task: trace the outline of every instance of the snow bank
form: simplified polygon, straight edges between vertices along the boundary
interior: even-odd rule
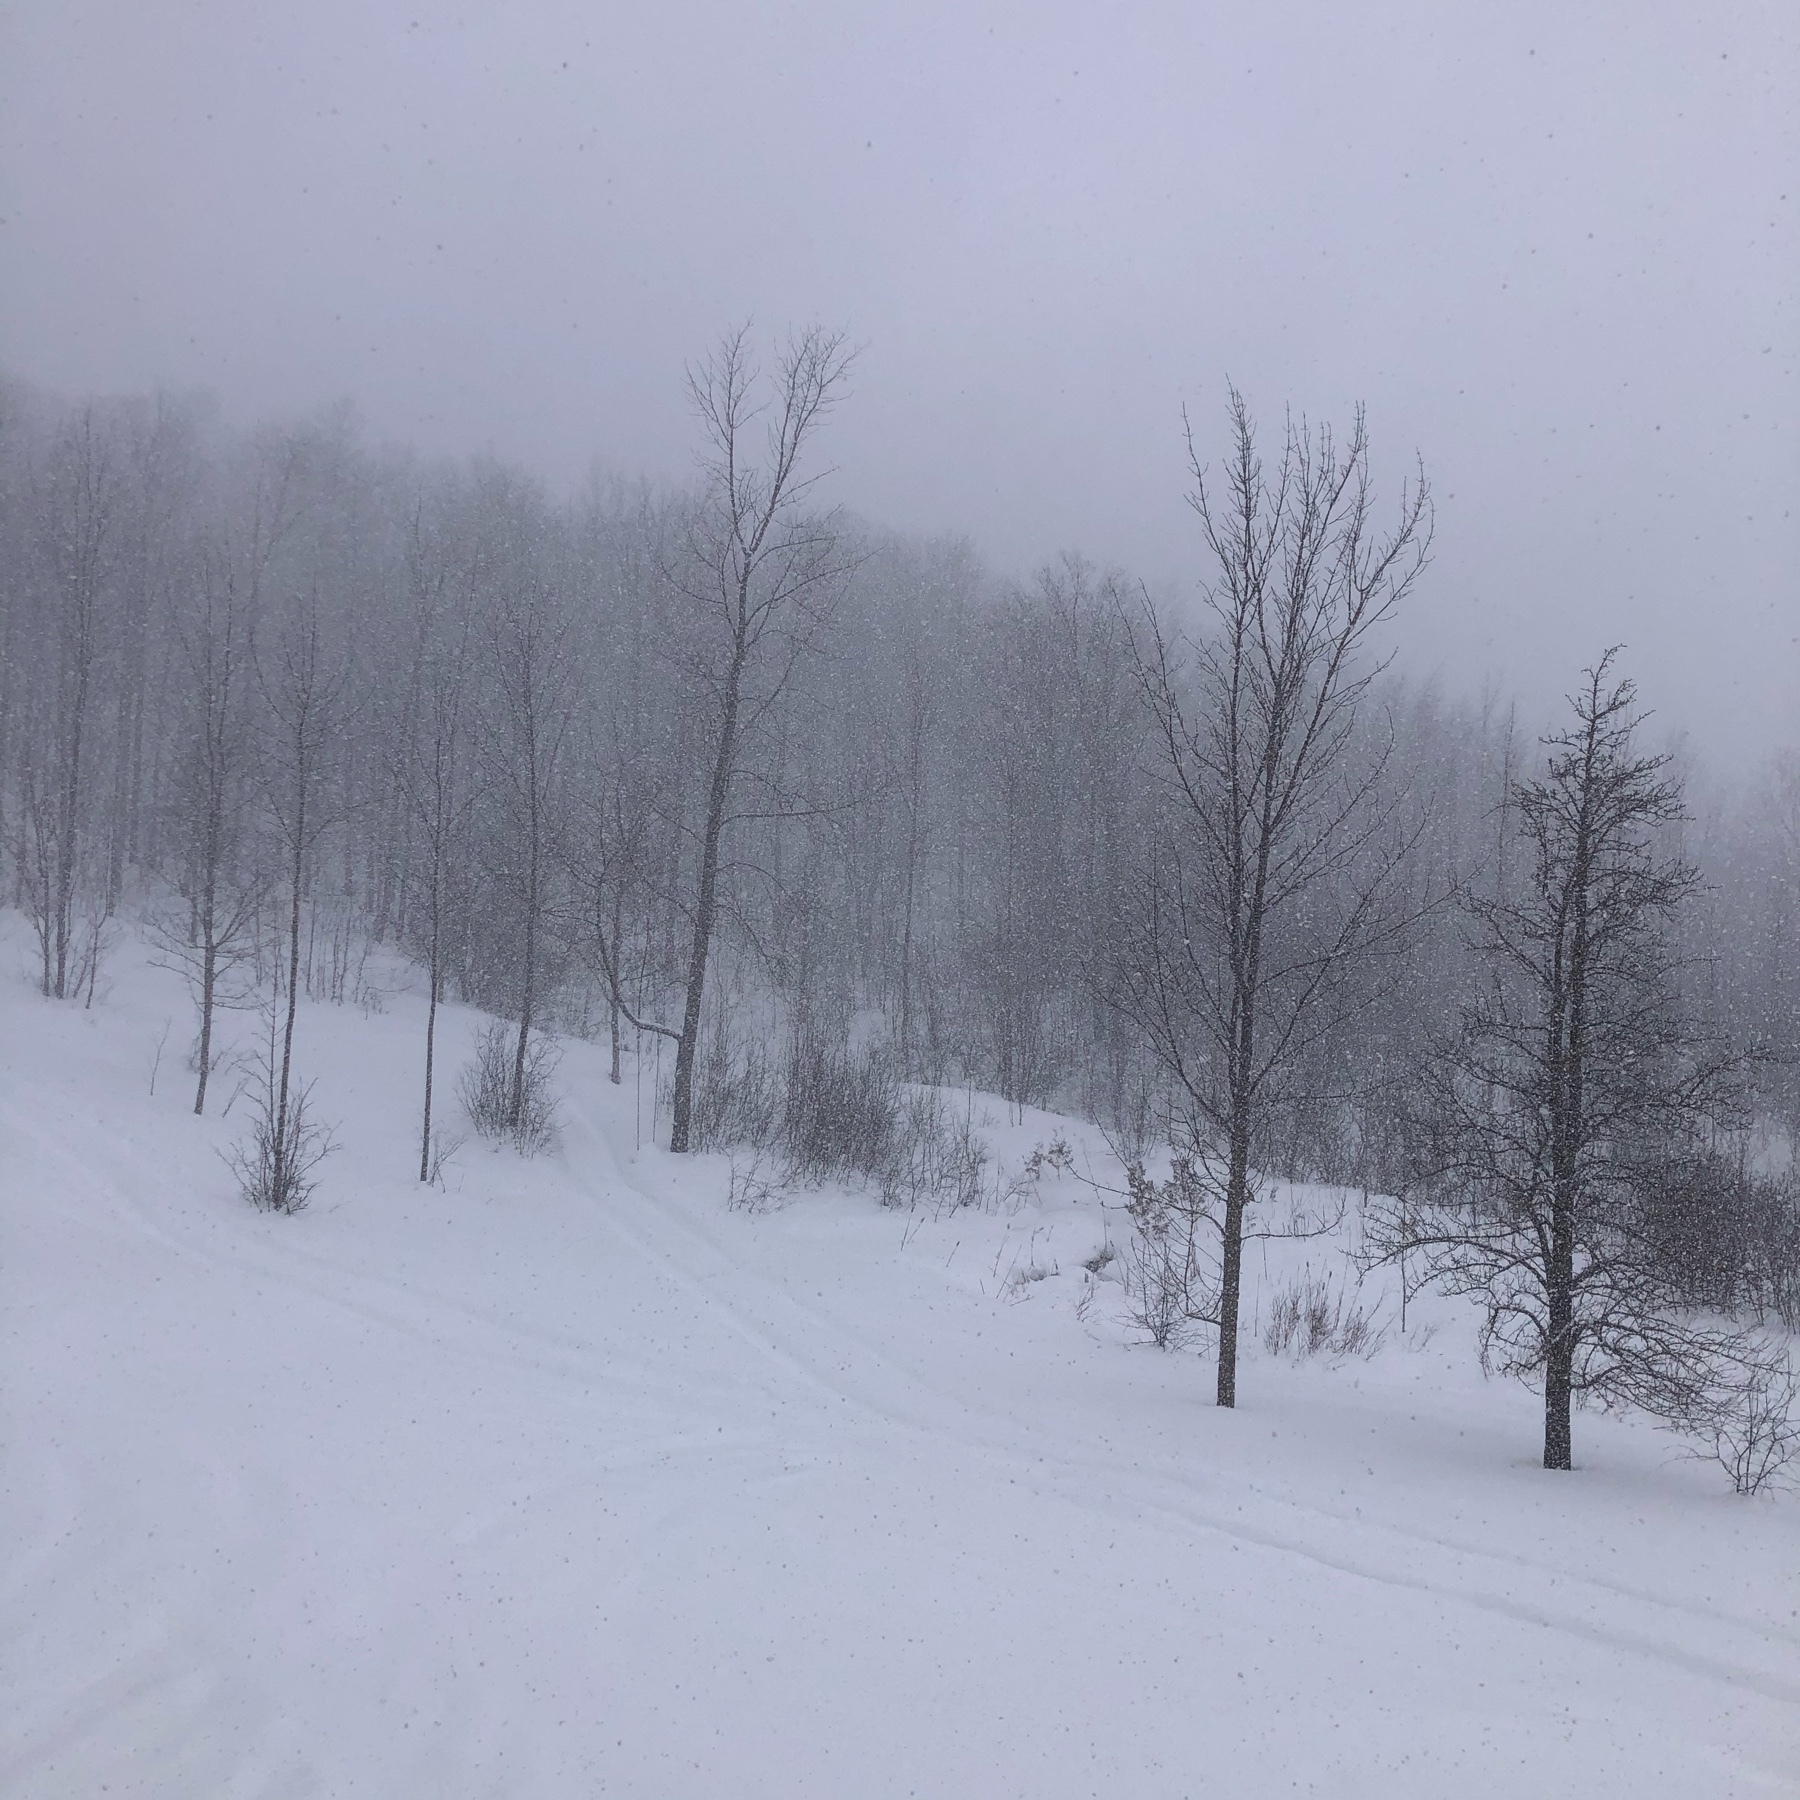
[[[1053,1174],[998,1212],[900,1217],[862,1196],[816,1192],[759,1218],[725,1211],[726,1163],[639,1147],[633,1079],[611,1088],[600,1052],[574,1043],[562,1063],[563,1148],[532,1164],[467,1146],[438,1191],[412,1181],[422,1005],[303,1009],[297,1054],[341,1143],[306,1214],[269,1219],[242,1207],[220,1156],[239,1118],[192,1118],[182,990],[128,947],[92,1012],[35,998],[15,928],[0,943],[0,1312],[4,1420],[0,1791],[16,1795],[1023,1796],[1734,1796],[1800,1792],[1800,1507],[1739,1500],[1650,1428],[1584,1417],[1574,1477],[1540,1471],[1533,1397],[1479,1378],[1460,1313],[1417,1308],[1372,1359],[1292,1362],[1247,1341],[1239,1411],[1213,1409],[1207,1359],[1136,1344],[1117,1285],[1082,1267],[1122,1227],[1079,1180]],[[1060,1136],[1100,1174],[1104,1148],[1076,1124],[974,1097],[1003,1170]],[[1316,1244],[1252,1266],[1252,1316],[1296,1263],[1333,1255]],[[479,1021],[450,1008],[440,1067],[455,1069]]]

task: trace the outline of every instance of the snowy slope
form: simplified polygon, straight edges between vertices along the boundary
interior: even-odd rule
[[[1206,1360],[1133,1344],[1111,1283],[1082,1311],[1082,1262],[1106,1231],[1091,1194],[1054,1181],[1016,1212],[903,1219],[856,1195],[814,1194],[757,1219],[724,1210],[724,1163],[635,1149],[633,1086],[610,1088],[599,1052],[569,1048],[562,1151],[536,1164],[465,1148],[440,1192],[409,1181],[421,1007],[304,1009],[299,1056],[342,1143],[307,1214],[272,1220],[243,1210],[217,1154],[240,1121],[191,1118],[180,988],[129,950],[91,1013],[34,998],[15,926],[0,944],[0,1300],[5,1459],[0,1505],[0,1792],[8,1796],[1123,1796],[1800,1795],[1800,1505],[1743,1501],[1649,1428],[1583,1417],[1574,1477],[1540,1472],[1533,1399],[1474,1371],[1465,1319],[1337,1369],[1247,1353],[1239,1412],[1213,1409]],[[1067,1125],[1038,1115],[1012,1127],[994,1102],[996,1150],[1011,1163]],[[447,1067],[459,1061],[477,1021],[452,1012]],[[154,1098],[150,1066],[173,1017]]]

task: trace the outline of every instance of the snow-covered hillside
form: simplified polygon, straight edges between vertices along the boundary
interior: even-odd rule
[[[1013,1210],[899,1216],[864,1196],[812,1192],[760,1217],[725,1210],[726,1164],[636,1148],[635,1084],[608,1085],[601,1051],[573,1043],[562,1064],[563,1148],[533,1163],[470,1145],[433,1190],[412,1180],[422,1004],[303,1009],[297,1055],[339,1140],[310,1210],[292,1219],[247,1211],[220,1157],[241,1119],[192,1118],[182,989],[127,946],[92,1011],[35,997],[16,930],[0,944],[0,1317],[4,1362],[0,1791],[10,1796],[824,1796],[1511,1796],[1726,1796],[1800,1793],[1800,1505],[1744,1499],[1649,1427],[1583,1416],[1573,1477],[1543,1474],[1533,1397],[1479,1377],[1461,1312],[1419,1307],[1371,1360],[1291,1363],[1247,1340],[1239,1411],[1215,1410],[1205,1360],[1135,1343],[1117,1285],[1083,1270],[1109,1229],[1090,1189],[1052,1176]],[[1002,1165],[1061,1134],[1101,1173],[1101,1146],[1076,1125],[974,1099]],[[478,1021],[450,1012],[444,1066],[455,1069]]]

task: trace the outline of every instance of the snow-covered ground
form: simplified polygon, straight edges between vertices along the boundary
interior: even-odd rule
[[[1541,1472],[1534,1398],[1478,1375],[1461,1311],[1420,1308],[1371,1360],[1294,1364],[1247,1341],[1240,1410],[1214,1409],[1208,1360],[1136,1344],[1116,1286],[1082,1270],[1108,1229],[1091,1191],[1054,1176],[1013,1210],[901,1217],[856,1194],[813,1193],[757,1218],[725,1210],[726,1164],[636,1148],[635,1083],[610,1087],[599,1050],[575,1043],[562,1064],[563,1148],[536,1163],[465,1147],[437,1191],[412,1181],[422,1004],[303,1009],[297,1054],[341,1143],[307,1213],[275,1219],[246,1211],[219,1156],[242,1117],[193,1119],[182,989],[127,946],[91,1012],[34,997],[15,920],[0,938],[0,1792],[8,1796],[945,1796],[1637,1796],[1800,1795],[1800,1503],[1744,1499],[1648,1426],[1582,1416],[1573,1477]],[[1104,1172],[1092,1134],[975,1098],[1006,1167],[1061,1133]],[[443,1067],[460,1062],[478,1021],[452,1009]]]

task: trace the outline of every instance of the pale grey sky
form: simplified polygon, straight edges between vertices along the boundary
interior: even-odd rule
[[[241,418],[353,397],[373,432],[445,451],[496,450],[565,485],[591,463],[680,474],[693,447],[681,366],[731,321],[842,323],[867,349],[832,440],[842,498],[902,528],[965,530],[1006,570],[1072,546],[1155,579],[1192,580],[1200,565],[1183,493],[1182,404],[1216,440],[1227,373],[1272,422],[1286,404],[1333,421],[1364,400],[1383,471],[1396,480],[1418,450],[1439,495],[1436,563],[1408,621],[1412,660],[1469,687],[1492,673],[1541,698],[1617,638],[1650,703],[1728,762],[1800,738],[1800,22],[1791,4],[1063,4],[491,3],[14,0],[0,20],[0,364],[61,391],[206,384]]]

